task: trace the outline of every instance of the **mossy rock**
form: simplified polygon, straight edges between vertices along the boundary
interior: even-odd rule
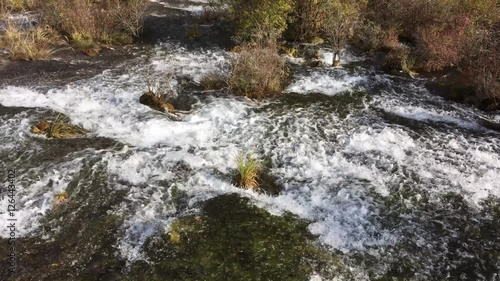
[[[289,214],[282,216],[274,216],[263,210],[249,204],[248,199],[242,198],[235,194],[219,196],[205,203],[200,216],[190,216],[179,219],[172,224],[168,233],[156,238],[150,238],[145,245],[145,252],[147,257],[152,263],[151,268],[143,278],[149,280],[203,280],[207,281],[232,280],[270,280],[274,281],[285,280],[309,280],[310,275],[314,272],[321,272],[321,268],[327,264],[334,267],[339,266],[338,260],[323,252],[312,243],[314,237],[307,231],[307,223]]]

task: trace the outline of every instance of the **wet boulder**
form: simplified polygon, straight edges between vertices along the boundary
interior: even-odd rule
[[[491,119],[487,119],[482,117],[478,117],[477,120],[479,124],[488,129],[500,132],[500,122],[497,122]]]
[[[166,102],[164,98],[153,93],[153,92],[149,91],[141,96],[139,102],[144,105],[146,105],[155,110],[162,112],[172,112],[175,110],[173,105],[170,103]]]
[[[311,60],[309,64],[309,66],[314,67],[322,67],[323,65],[323,61],[321,60]]]

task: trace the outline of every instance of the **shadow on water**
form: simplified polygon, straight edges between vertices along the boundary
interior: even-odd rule
[[[44,217],[41,222],[42,226],[33,237],[18,239],[16,244],[19,255],[17,273],[13,280],[113,280],[106,277],[122,269],[125,263],[115,257],[115,246],[122,222],[122,218],[118,215],[113,214],[112,210],[121,202],[126,194],[126,190],[118,191],[109,184],[105,168],[97,162],[93,161],[85,163],[82,170],[67,187],[68,201],[59,205],[55,205]],[[9,276],[7,268],[2,266],[0,275],[4,281]],[[2,263],[6,264],[6,247],[1,247]],[[49,240],[43,239],[47,235],[53,238]],[[7,244],[5,240],[0,241]]]
[[[381,208],[381,216],[384,227],[390,229],[400,237],[395,245],[386,248],[380,257],[375,258],[362,252],[354,252],[350,254],[353,263],[362,263],[370,274],[370,280],[496,280],[499,276],[500,252],[500,201],[496,198],[491,197],[482,201],[480,210],[470,206],[463,196],[455,193],[448,193],[436,198],[430,197],[429,193],[407,185],[397,188],[387,197],[374,196]]]

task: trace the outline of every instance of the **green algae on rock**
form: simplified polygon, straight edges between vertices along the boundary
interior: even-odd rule
[[[328,264],[330,268],[341,267],[340,262],[330,254],[326,254],[312,243],[313,236],[307,231],[307,223],[289,214],[282,216],[274,216],[263,210],[249,204],[248,199],[232,194],[217,197],[206,202],[199,216],[190,216],[179,219],[172,224],[168,233],[149,239],[145,245],[146,256],[152,263],[144,278],[148,280],[259,280],[302,280],[306,281],[315,272],[320,272]],[[137,264],[133,267],[138,268]]]

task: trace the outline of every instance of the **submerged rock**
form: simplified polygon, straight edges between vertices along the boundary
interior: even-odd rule
[[[333,255],[326,254],[312,243],[313,237],[307,229],[307,223],[289,214],[282,216],[273,216],[266,211],[249,204],[249,200],[232,193],[212,199],[204,204],[201,215],[181,218],[173,223],[168,233],[156,238],[150,238],[145,246],[145,252],[151,263],[150,269],[140,280],[263,280],[308,280],[313,273],[320,272],[324,274],[323,269],[344,270],[338,259]]]

